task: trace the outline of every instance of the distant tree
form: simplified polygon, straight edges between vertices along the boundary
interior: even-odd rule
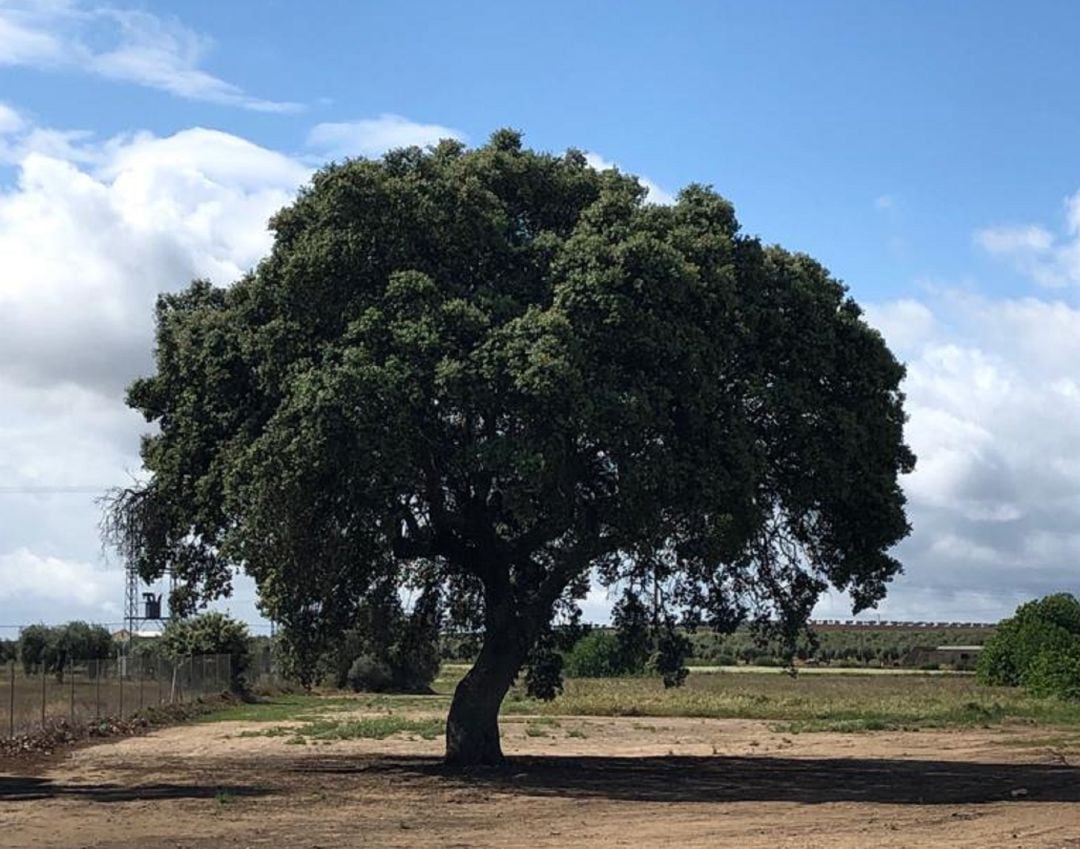
[[[460,766],[501,762],[497,712],[507,690],[553,622],[571,615],[594,577],[605,585],[662,585],[664,606],[726,632],[749,617],[773,629],[790,650],[822,591],[831,585],[849,592],[858,610],[878,602],[900,565],[888,552],[908,531],[898,477],[915,463],[903,439],[902,368],[838,281],[816,262],[741,234],[731,204],[707,188],[690,185],[672,206],[651,205],[640,182],[615,170],[595,171],[579,151],[555,156],[524,150],[518,134],[504,129],[475,151],[451,141],[328,166],[272,221],[275,247],[257,269],[226,290],[200,282],[157,303],[156,374],[132,385],[128,401],[156,426],[141,446],[147,484],[115,493],[106,509],[105,535],[147,579],[171,569],[180,582],[172,607],[184,611],[228,591],[235,566],[255,577],[264,611],[288,629],[298,623],[330,635],[353,623],[359,605],[380,585],[440,584],[454,626],[483,632],[480,654],[455,691],[447,723],[447,760]]]
[[[20,632],[18,644],[18,651],[19,659],[26,674],[36,674],[47,661],[50,644],[54,638],[52,631],[49,627],[42,624],[35,624],[23,628]]]
[[[977,670],[981,681],[992,685],[1023,686],[1037,695],[1055,695],[1071,698],[1080,698],[1080,600],[1067,593],[1059,593],[1029,602],[1018,607],[1013,616],[1001,622],[992,636],[987,640],[979,657]]]

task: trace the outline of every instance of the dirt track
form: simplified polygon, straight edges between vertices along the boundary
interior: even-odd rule
[[[777,734],[757,722],[685,719],[564,719],[526,734],[526,722],[519,717],[504,723],[505,749],[515,757],[511,770],[463,777],[444,776],[438,762],[439,741],[397,739],[340,742],[329,745],[288,745],[284,738],[238,737],[240,731],[267,726],[233,723],[179,727],[139,738],[77,750],[34,774],[0,773],[0,847],[117,849],[194,849],[198,847],[553,847],[571,846],[786,847],[1055,847],[1080,849],[1080,771],[1077,753],[1056,751],[1045,729],[863,734]]]

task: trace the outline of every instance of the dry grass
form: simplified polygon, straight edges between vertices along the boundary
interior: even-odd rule
[[[845,731],[988,725],[1012,721],[1054,725],[1080,724],[1080,703],[1033,698],[1016,689],[983,687],[971,676],[861,676],[816,674],[794,677],[765,673],[693,673],[682,688],[665,690],[660,681],[648,678],[618,679],[579,679],[566,681],[565,692],[551,703],[528,698],[516,687],[504,705],[504,713],[555,715],[693,717],[738,718],[772,721],[785,731],[826,730]]]

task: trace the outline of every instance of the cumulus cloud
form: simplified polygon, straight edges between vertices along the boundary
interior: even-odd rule
[[[144,134],[82,148],[72,162],[61,145],[47,153],[30,151],[20,163],[16,187],[0,194],[0,253],[5,259],[5,272],[0,281],[0,376],[44,386],[66,381],[116,395],[137,371],[148,367],[151,309],[157,292],[177,288],[200,276],[224,284],[238,277],[270,248],[266,221],[308,177],[310,169],[296,161],[226,133],[193,128],[163,139]]]
[[[20,114],[13,108],[1,102],[0,103],[0,136],[6,135],[18,132],[24,128],[25,122]]]
[[[637,179],[647,191],[646,200],[651,203],[663,205],[669,205],[674,204],[676,200],[675,196],[661,187],[654,181],[642,175],[637,175]],[[619,168],[618,164],[606,159],[595,152],[585,152],[585,158],[590,166],[599,171],[615,168]]]
[[[97,142],[87,135],[25,128],[9,151],[18,162],[15,183],[0,190],[0,254],[5,260],[0,281],[0,482],[0,586],[6,623],[85,617],[116,620],[123,591],[122,573],[102,564],[96,529],[99,513],[93,497],[139,473],[138,438],[146,424],[123,404],[123,386],[150,369],[153,303],[159,291],[174,290],[200,276],[227,285],[251,267],[271,247],[266,222],[311,175],[307,165],[232,135],[205,129],[189,129],[164,138],[141,134]],[[255,617],[251,584],[245,581],[233,609],[247,618]]]
[[[1000,225],[977,230],[974,237],[975,243],[990,255],[1007,262],[1020,273],[1042,286],[1059,287],[1080,283],[1080,192],[1067,198],[1064,204],[1064,222],[1060,233],[1055,233],[1040,224]]]
[[[913,533],[896,552],[906,567],[881,611],[939,618],[997,618],[1010,612],[1018,601],[1074,586],[1080,543],[1080,460],[1075,459],[1075,435],[1080,429],[1080,388],[1074,368],[1080,354],[1080,311],[1065,303],[1034,298],[996,299],[946,290],[923,302],[907,300],[873,306],[866,315],[907,363],[907,438],[919,459],[917,470],[904,481]]]
[[[64,610],[64,618],[80,618],[96,621],[116,622],[122,615],[121,601],[112,578],[107,571],[89,562],[39,555],[25,548],[18,548],[13,551],[0,554],[0,598],[4,611],[5,624],[25,624],[47,618],[49,610]]]
[[[320,123],[311,130],[307,139],[309,147],[327,157],[339,159],[358,156],[370,158],[378,157],[392,149],[411,146],[427,147],[448,138],[466,141],[465,134],[455,129],[436,124],[418,123],[396,114],[383,114],[377,118],[335,123]]]
[[[163,18],[145,11],[66,0],[10,0],[0,8],[0,64],[27,66],[42,69],[88,73],[105,78],[161,90],[186,99],[235,106],[255,111],[286,112],[299,110],[301,105],[251,97],[240,87],[213,75],[201,67],[212,41],[175,20]]]

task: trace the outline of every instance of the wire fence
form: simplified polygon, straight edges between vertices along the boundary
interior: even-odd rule
[[[232,675],[230,655],[209,655],[185,658],[174,662],[161,658],[138,656],[125,658],[67,662],[59,669],[27,669],[13,661],[0,668],[0,737],[28,733],[60,722],[87,723],[109,717],[123,720],[153,706],[189,702],[229,690]]]

